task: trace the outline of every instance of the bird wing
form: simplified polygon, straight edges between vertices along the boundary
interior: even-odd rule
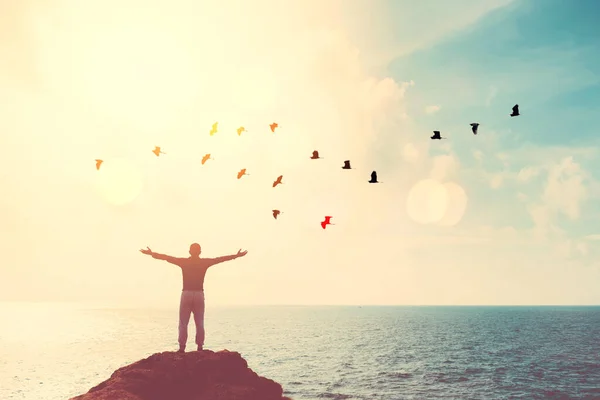
[[[375,181],[376,179],[377,181],[377,175],[376,171],[373,171],[371,174],[371,180]]]
[[[518,111],[518,104],[516,105],[512,108],[513,113],[519,112]]]
[[[331,222],[330,221],[332,217],[330,216],[326,216],[325,219],[324,223],[326,224]]]

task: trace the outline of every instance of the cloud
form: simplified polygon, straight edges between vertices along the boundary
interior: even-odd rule
[[[490,88],[489,93],[486,99],[485,103],[486,107],[490,107],[492,102],[497,95],[498,93],[498,89],[497,87],[492,85]]]
[[[495,174],[490,178],[489,184],[492,189],[499,189],[502,185],[504,178],[503,174],[499,173]]]
[[[585,185],[586,173],[580,165],[574,161],[572,157],[566,157],[549,170],[545,188],[542,196],[542,200],[550,209],[561,213],[574,220],[580,217],[580,212],[581,204],[588,198],[588,191]]]
[[[457,158],[453,155],[446,154],[446,155],[435,156],[432,161],[432,165],[430,175],[431,178],[440,181],[444,181],[453,174],[456,173],[459,167],[459,162]]]
[[[525,194],[520,192],[518,192],[516,196],[519,201],[524,202],[528,200],[529,198],[530,197]]]
[[[524,183],[528,182],[533,178],[537,176],[540,172],[539,168],[537,167],[525,167],[520,170],[517,176],[517,181]]]
[[[460,0],[450,3],[446,3],[433,0],[424,0],[417,3],[409,1],[381,2],[370,3],[373,8],[384,4],[388,6],[382,23],[389,28],[378,30],[373,45],[377,46],[377,63],[386,64],[391,60],[408,55],[416,50],[428,47],[450,35],[468,27],[493,10],[509,5],[515,0],[493,0],[482,2],[475,0]],[[402,15],[405,23],[399,24],[397,20],[397,15]],[[367,24],[366,19],[361,24]]]
[[[419,158],[420,153],[419,152],[415,146],[415,145],[411,143],[406,143],[408,144],[405,144],[402,151],[402,155],[405,160],[410,163],[415,163]]]
[[[589,174],[571,157],[565,157],[560,161],[546,169],[547,175],[540,195],[537,201],[530,201],[526,207],[534,225],[532,232],[537,240],[552,238],[559,243],[568,240],[566,232],[560,226],[558,218],[562,215],[573,221],[580,218],[582,204],[588,199],[588,190],[585,185]],[[580,254],[585,253],[580,250]]]
[[[433,114],[439,111],[440,110],[440,106],[435,105],[431,105],[426,107],[425,108],[425,113],[428,114]]]

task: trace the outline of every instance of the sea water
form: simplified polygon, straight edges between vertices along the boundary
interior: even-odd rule
[[[296,400],[335,399],[486,399],[600,399],[600,307],[492,307],[298,306],[209,307],[206,313],[206,348],[213,350],[227,349],[240,352],[254,371],[282,384],[286,395]],[[119,309],[79,307],[51,304],[0,303],[0,400],[64,400],[82,393],[106,379],[118,368],[158,352],[177,349],[177,309]],[[188,349],[195,350],[193,318],[190,324]]]

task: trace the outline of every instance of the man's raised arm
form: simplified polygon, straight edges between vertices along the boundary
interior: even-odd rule
[[[220,263],[238,258],[238,257],[242,257],[246,255],[248,251],[243,251],[240,249],[237,254],[208,259],[211,265],[219,264]]]
[[[139,250],[144,254],[149,255],[156,259],[163,260],[173,264],[178,265],[180,260],[179,258],[167,255],[154,252],[148,247],[144,250],[145,249]]]

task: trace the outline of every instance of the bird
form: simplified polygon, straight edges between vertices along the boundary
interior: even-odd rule
[[[240,178],[244,175],[250,175],[246,173],[246,169],[244,168],[240,170],[237,175],[237,179],[242,179]]]
[[[335,225],[330,222],[332,216],[325,216],[325,220],[321,222],[321,227],[324,229],[326,229],[326,226],[329,225]]]
[[[162,152],[160,147],[159,146],[155,146],[155,149],[151,151],[157,156],[158,158],[159,154],[167,154],[163,152]]]
[[[203,157],[201,162],[203,166],[207,160],[211,159],[215,160],[209,156],[211,156],[210,152],[209,154],[208,152],[207,154],[203,156]]]
[[[242,132],[247,132],[247,130],[242,126],[241,128],[240,126],[237,130],[238,137],[239,136],[240,136]]]
[[[512,109],[512,113],[509,115],[512,117],[518,116],[520,115],[519,110],[519,106],[517,103]]]
[[[372,171],[371,175],[371,179],[367,182],[372,183],[381,183],[377,181],[377,175],[376,171]]]
[[[311,159],[321,159],[323,158],[319,157],[319,152],[316,150],[315,149],[312,153]]]
[[[471,123],[470,126],[472,127],[472,131],[476,136],[478,128],[479,124],[480,123]]]
[[[438,139],[445,139],[447,138],[442,138],[440,132],[441,131],[434,131],[433,130],[434,134],[435,135],[431,136],[431,139],[435,140]]]
[[[350,160],[345,160],[344,163],[344,165],[340,168],[345,169],[352,169],[350,165]]]
[[[270,128],[273,133],[275,132],[275,130],[278,126],[278,124],[276,123],[272,123],[271,125],[270,123]]]
[[[103,162],[103,160],[99,159],[94,160],[96,161],[96,169],[99,170],[101,165]]]
[[[210,136],[213,136],[216,132],[217,134],[218,128],[218,122],[215,122],[212,126],[212,127],[209,133],[210,133]]]
[[[277,220],[278,215],[281,214],[280,210],[272,210],[272,214],[275,220],[276,218]]]
[[[277,186],[278,184],[282,184],[282,177],[284,176],[280,175],[273,183],[273,188]]]

